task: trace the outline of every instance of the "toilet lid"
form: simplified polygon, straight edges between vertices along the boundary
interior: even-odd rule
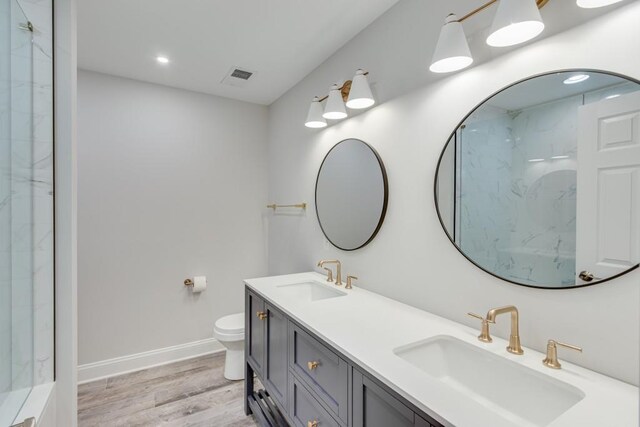
[[[244,333],[244,313],[238,313],[222,317],[215,322],[215,328],[219,331],[223,333],[229,334]]]

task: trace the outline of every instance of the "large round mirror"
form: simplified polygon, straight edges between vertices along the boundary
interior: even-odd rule
[[[316,211],[321,228],[327,239],[337,248],[349,251],[363,247],[374,238],[381,226],[386,212],[388,193],[387,178],[383,163],[375,150],[365,142],[355,139],[347,139],[338,143],[328,152],[321,165],[317,176],[315,197]]]
[[[469,113],[452,134],[443,151],[436,172],[435,195],[439,218],[448,236],[461,253],[476,265],[492,275],[520,285],[543,288],[564,288],[588,285],[608,280],[638,267],[640,260],[640,85],[638,81],[610,73],[588,70],[571,70],[538,76],[514,84],[493,95]]]

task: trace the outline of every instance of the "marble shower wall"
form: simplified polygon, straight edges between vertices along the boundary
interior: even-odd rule
[[[7,172],[10,168],[10,140],[11,136],[10,125],[10,61],[1,60],[0,65],[0,407],[11,389],[11,277],[9,245],[8,241],[11,229],[10,202],[10,181],[7,177]],[[11,42],[9,24],[11,20],[11,4],[6,1],[0,1],[0,58],[9,58],[11,51]]]
[[[459,173],[456,184],[458,197],[456,205],[456,224],[455,239],[457,243],[469,257],[485,269],[492,271],[499,269],[498,254],[508,240],[508,228],[503,226],[509,221],[509,206],[513,203],[509,191],[512,168],[510,134],[511,121],[505,110],[488,106],[473,113],[462,130],[457,132],[457,161]]]
[[[521,283],[547,286],[568,286],[575,283],[577,156],[577,123],[579,106],[614,96],[638,90],[638,84],[627,82],[519,110],[510,111],[486,104],[470,116],[463,129],[458,131],[457,164],[461,165],[457,183],[456,224],[456,242],[470,258],[484,268],[502,277]]]
[[[53,381],[53,152],[52,5],[51,0],[0,0],[2,27],[0,38],[0,289],[0,399],[12,391],[28,389],[34,385]],[[18,27],[30,21],[34,27],[33,33]]]
[[[26,15],[35,28],[32,47],[33,68],[32,155],[28,164],[32,174],[30,183],[33,197],[32,230],[33,326],[33,374],[34,386],[53,381],[54,316],[53,309],[54,288],[53,277],[53,155],[53,9],[52,0],[18,0]]]
[[[469,119],[460,134],[460,162],[461,166],[459,209],[460,226],[457,239],[460,246],[478,264],[502,277],[525,284],[568,285],[574,283],[575,273],[576,136],[577,107],[583,102],[580,95],[516,111],[500,111],[495,107],[484,107]],[[557,156],[569,157],[553,159]]]

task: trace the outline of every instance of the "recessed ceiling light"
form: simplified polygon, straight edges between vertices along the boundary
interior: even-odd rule
[[[166,64],[170,62],[168,58],[164,56],[157,56],[156,58],[157,62],[162,64]]]
[[[552,156],[551,159],[566,159],[570,157],[567,155],[559,155],[557,156]]]
[[[606,99],[610,99],[615,98],[620,96],[620,94],[614,94],[610,95],[604,98]]]
[[[568,78],[563,81],[564,84],[574,84],[582,82],[588,79],[590,76],[586,74],[577,74]]]
[[[529,159],[528,162],[541,162],[545,160],[546,159],[540,158],[535,158],[533,159]]]

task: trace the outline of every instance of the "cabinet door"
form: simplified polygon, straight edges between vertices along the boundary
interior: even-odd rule
[[[288,382],[287,380],[288,368],[287,350],[288,324],[287,319],[281,312],[267,304],[266,309],[268,317],[267,320],[267,346],[266,350],[267,354],[264,376],[269,392],[282,406],[286,410]]]
[[[247,315],[246,329],[248,344],[246,347],[247,354],[247,358],[252,364],[257,375],[263,379],[263,372],[265,361],[265,354],[266,344],[265,340],[267,313],[266,312],[264,300],[252,293],[248,291],[247,296],[245,317]]]
[[[418,415],[416,413],[415,418],[415,427],[435,427],[437,426],[433,425]]]
[[[358,371],[353,369],[353,427],[409,427],[414,426],[414,412]]]

